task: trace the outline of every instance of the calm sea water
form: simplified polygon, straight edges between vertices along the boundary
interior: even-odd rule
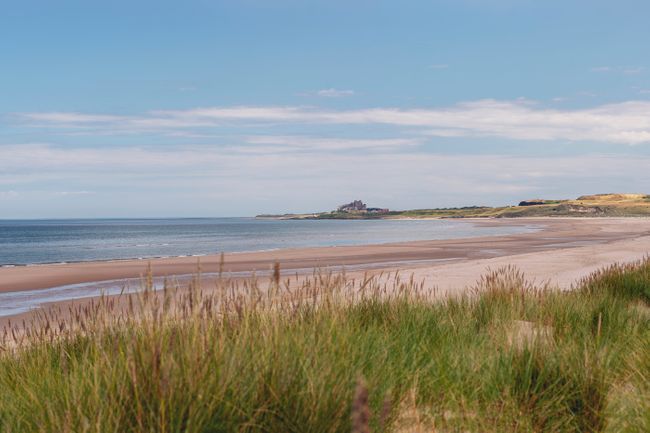
[[[469,222],[453,220],[261,220],[250,218],[212,218],[208,219],[120,219],[56,220],[0,220],[0,266],[121,259],[213,254],[223,252],[255,251],[294,247],[335,246],[421,240],[446,239],[519,233],[535,229],[531,227],[480,227]]]

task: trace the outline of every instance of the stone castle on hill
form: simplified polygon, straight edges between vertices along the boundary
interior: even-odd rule
[[[337,209],[338,212],[349,213],[371,213],[384,214],[389,212],[389,209],[385,208],[368,208],[365,203],[360,200],[355,200],[351,202],[340,206]]]

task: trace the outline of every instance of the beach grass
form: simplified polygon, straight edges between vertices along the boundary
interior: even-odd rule
[[[32,321],[6,327],[0,342],[0,432],[537,432],[650,432],[650,259],[633,264],[611,266],[577,283],[574,290],[564,292],[527,282],[517,268],[490,270],[475,286],[459,296],[440,298],[434,289],[394,274],[356,279],[319,271],[309,277],[284,280],[277,266],[269,282],[219,280],[214,287],[202,287],[198,275],[188,289],[168,283],[163,291],[153,293],[151,277],[144,279],[141,293],[99,299],[87,304],[42,314]]]

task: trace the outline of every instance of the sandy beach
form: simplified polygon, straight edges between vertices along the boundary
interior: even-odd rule
[[[533,225],[540,228],[536,232],[512,235],[357,246],[306,248],[225,255],[224,271],[240,273],[269,270],[275,261],[280,262],[284,272],[317,268],[346,267],[351,271],[401,270],[442,289],[461,288],[473,282],[487,269],[509,264],[517,265],[532,278],[549,281],[562,287],[568,287],[574,281],[595,269],[616,261],[629,261],[641,258],[650,251],[650,219],[622,218],[562,218],[478,220],[474,223],[489,225]],[[100,281],[137,278],[143,275],[150,263],[155,277],[185,275],[197,272],[199,259],[194,256],[162,259],[113,261],[10,267],[0,268],[0,292],[21,291]],[[220,268],[220,255],[200,257],[200,267],[204,274],[217,273]]]
[[[528,279],[542,284],[547,283],[560,289],[569,289],[579,279],[598,269],[616,262],[629,262],[641,259],[650,252],[650,219],[632,218],[538,218],[534,219],[509,219],[475,220],[476,225],[523,225],[536,227],[536,231],[510,235],[369,245],[289,249],[249,253],[227,254],[222,267],[220,255],[142,260],[128,260],[8,267],[0,268],[0,326],[32,317],[34,308],[67,310],[69,305],[82,305],[101,294],[119,294],[124,287],[133,290],[141,286],[141,280],[150,265],[155,279],[160,283],[163,276],[175,279],[182,287],[200,268],[205,288],[211,287],[220,268],[228,278],[246,279],[255,273],[263,284],[275,262],[280,262],[283,276],[297,275],[300,282],[318,268],[338,273],[344,269],[349,278],[356,279],[368,274],[388,278],[398,272],[403,279],[410,278],[436,289],[439,296],[458,294],[470,287],[489,270],[511,265],[520,269]]]

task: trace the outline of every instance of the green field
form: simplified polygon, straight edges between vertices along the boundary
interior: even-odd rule
[[[153,293],[145,280],[143,292],[133,297],[105,298],[88,305],[42,317],[34,324],[20,324],[5,330],[0,345],[0,432],[9,432],[416,432],[650,432],[650,260],[627,266],[614,266],[580,282],[572,292],[561,292],[529,284],[515,268],[492,271],[462,297],[438,299],[432,289],[401,278],[353,280],[319,272],[299,287],[288,288],[278,272],[268,288],[251,280],[243,285],[221,280],[217,288],[200,288],[197,283],[185,291],[169,287],[162,293]]]

